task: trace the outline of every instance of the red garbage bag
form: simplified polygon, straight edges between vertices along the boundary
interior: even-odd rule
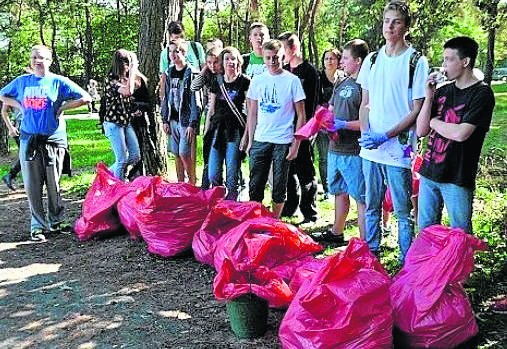
[[[330,132],[329,136],[336,141],[337,134],[334,128],[334,117],[333,113],[323,106],[318,106],[313,117],[304,125],[300,129],[296,131],[294,135],[296,139],[306,139],[310,138],[315,135],[321,130],[325,130]]]
[[[213,207],[199,230],[194,236],[192,246],[195,258],[202,263],[214,265],[214,253],[216,241],[224,234],[246,220],[253,218],[264,216],[273,216],[262,204],[255,202],[236,202],[228,200],[223,200]]]
[[[225,196],[225,188],[218,187],[205,191],[186,183],[168,183],[160,177],[148,177],[148,184],[144,183],[138,189],[136,199],[137,209],[136,222],[143,238],[147,244],[149,252],[165,257],[170,257],[182,252],[191,247],[193,237],[200,227],[213,206]],[[136,186],[136,181],[145,181],[138,178],[132,183]]]
[[[128,184],[118,179],[109,171],[104,163],[100,161],[96,168],[96,176],[92,184],[85,197],[82,207],[82,214],[75,224],[74,229],[79,240],[86,240],[91,238],[98,233],[117,231],[121,226],[115,207],[116,203],[130,190]]]
[[[139,194],[141,191],[145,190],[152,185],[153,177],[147,176],[139,176],[130,185],[130,191],[118,201],[117,209],[121,223],[128,232],[131,238],[135,240],[141,238],[141,232],[137,222],[137,218],[140,206],[140,200],[142,200]]]
[[[391,296],[394,312],[395,325],[402,333],[403,341],[415,348],[452,348],[473,337],[479,332],[472,309],[462,284],[469,276],[474,266],[474,251],[487,249],[486,243],[460,229],[454,229],[443,226],[435,225],[426,228],[421,231],[409,250],[403,267],[393,280],[391,287]]]
[[[215,297],[219,300],[232,300],[242,295],[249,293],[254,293],[259,297],[268,301],[271,307],[286,307],[293,298],[293,294],[287,284],[273,272],[266,267],[262,266],[251,272],[239,271],[235,269],[231,261],[226,258],[223,263],[214,280],[213,289]]]
[[[279,334],[283,349],[317,348],[335,348],[346,349],[351,348],[372,349],[391,348],[393,320],[389,294],[390,279],[378,261],[370,252],[367,245],[363,241],[353,238],[345,251],[332,256],[327,259],[321,269],[316,272],[311,280],[302,284],[289,307],[285,316],[280,325]]]
[[[312,256],[308,256],[307,258],[301,260],[303,263],[300,264],[294,272],[290,280],[289,286],[293,293],[297,293],[303,282],[311,280],[316,272],[320,270],[327,262],[330,257],[320,258],[316,258]]]
[[[258,217],[260,218],[249,219],[238,226],[232,229],[218,240],[216,244],[214,265],[216,270],[219,271],[224,259],[228,258],[236,270],[241,271],[255,271],[259,266],[264,266],[270,269],[280,265],[303,257],[322,250],[322,246],[315,242],[307,235],[296,227],[271,217]]]

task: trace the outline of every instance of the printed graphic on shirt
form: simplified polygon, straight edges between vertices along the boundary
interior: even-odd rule
[[[425,156],[425,160],[429,162],[432,158],[434,163],[438,164],[445,161],[447,150],[452,141],[442,136],[433,130],[428,141],[428,151]],[[437,101],[437,118],[447,123],[457,124],[461,123],[461,117],[458,113],[465,108],[465,104],[461,104],[455,107],[446,107],[445,104],[447,97],[442,95]]]
[[[267,68],[265,64],[264,63],[260,64],[254,64],[250,63],[247,67],[245,73],[247,76],[252,77],[253,77],[267,71]]]
[[[234,100],[238,95],[238,91],[234,89],[230,90],[230,89],[226,87],[227,94],[228,94],[231,100]],[[221,100],[225,100],[224,96],[221,93],[218,98]]]
[[[43,86],[29,86],[24,88],[23,107],[29,109],[37,110],[38,111],[46,109],[48,102],[47,93],[47,89]]]
[[[340,97],[346,99],[350,98],[351,97],[354,90],[355,89],[351,86],[344,86],[344,87],[340,89],[339,94]]]
[[[264,87],[264,91],[263,91],[259,105],[262,111],[266,113],[270,113],[270,114],[275,112],[283,106],[279,103],[279,102],[276,90],[274,83],[273,85]]]
[[[182,79],[178,78],[171,78],[170,85],[170,92],[172,96],[173,106],[177,109],[179,108],[180,102],[180,89],[182,81]]]

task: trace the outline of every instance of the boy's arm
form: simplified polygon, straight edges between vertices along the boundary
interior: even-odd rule
[[[163,129],[165,133],[169,133],[170,131],[169,125],[170,109],[168,105],[168,101],[166,97],[168,95],[169,91],[168,87],[167,80],[168,79],[164,78],[164,83],[162,91],[161,106],[161,116],[163,124]],[[163,75],[166,76],[165,72]]]
[[[258,101],[256,100],[250,100],[247,119],[247,127],[245,131],[248,141],[245,151],[248,155],[252,146],[254,135],[257,123],[258,111]]]
[[[403,118],[400,122],[391,129],[386,134],[389,139],[398,136],[402,132],[408,129],[413,126],[420,111],[423,104],[424,99],[413,100],[413,107],[409,114]]]
[[[369,91],[363,88],[362,91],[362,98],[359,110],[360,131],[363,133],[369,131]]]
[[[206,134],[209,130],[211,122],[211,118],[215,112],[216,96],[216,94],[210,92],[209,95],[209,107],[206,118],[205,125],[204,134]]]
[[[9,107],[5,102],[2,106],[1,110],[2,118],[8,129],[10,137],[14,137],[19,136],[19,131],[12,123],[9,117],[9,113],[8,112]]]
[[[58,117],[66,110],[73,109],[89,103],[93,100],[92,99],[91,97],[87,92],[84,96],[79,99],[70,100],[66,102],[61,105],[57,112],[57,117]]]
[[[21,105],[16,99],[2,95],[0,95],[0,100],[2,103],[19,110],[23,110]]]
[[[436,89],[436,84],[434,80],[438,73],[432,73],[428,78],[426,83],[425,92],[425,98],[422,106],[416,121],[416,132],[418,137],[423,137],[427,135],[431,130],[430,125],[431,112],[432,112],[434,97]]]
[[[467,123],[462,123],[458,124],[450,123],[445,122],[436,118],[432,118],[429,123],[429,126],[442,136],[450,140],[458,142],[462,142],[468,139],[478,126]]]

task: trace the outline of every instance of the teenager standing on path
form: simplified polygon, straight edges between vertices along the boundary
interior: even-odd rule
[[[453,81],[436,89],[435,73],[429,76],[426,86],[426,98],[417,121],[417,132],[419,136],[429,135],[428,146],[420,172],[421,178],[419,197],[418,224],[420,229],[435,224],[440,224],[444,203],[448,213],[452,227],[460,228],[472,234],[472,224],[471,220],[474,188],[480,155],[485,136],[489,129],[495,102],[492,88],[476,78],[472,72],[478,52],[478,43],[467,37],[457,37],[446,42],[444,46],[443,59],[443,67],[448,79]]]
[[[393,1],[384,7],[383,18],[383,35],[386,41],[385,45],[378,51],[370,54],[362,65],[357,81],[363,88],[360,115],[362,137],[360,141],[362,162],[366,191],[365,237],[371,251],[376,254],[380,254],[382,202],[387,185],[391,190],[395,212],[398,219],[398,240],[400,248],[399,260],[403,264],[407,252],[411,244],[413,235],[413,221],[410,215],[412,182],[410,153],[415,150],[416,140],[414,124],[423,102],[425,81],[428,75],[428,64],[426,58],[415,54],[416,50],[406,42],[406,38],[411,21],[408,5],[400,1]],[[412,62],[414,68],[412,80],[410,76]]]
[[[20,134],[20,146],[19,155],[25,190],[27,194],[30,209],[31,221],[30,225],[31,239],[35,241],[45,240],[44,231],[50,231],[59,232],[63,226],[63,214],[64,208],[61,200],[59,183],[63,168],[63,162],[68,145],[65,121],[61,116],[64,111],[89,103],[92,99],[88,93],[67,78],[51,73],[49,69],[52,62],[52,52],[47,46],[37,45],[31,49],[31,66],[33,73],[21,75],[0,90],[0,101],[23,112],[23,118],[19,128]],[[45,184],[47,193],[47,217],[44,209],[43,200],[43,188]]]
[[[127,166],[135,166],[141,159],[139,143],[133,127],[131,123],[134,111],[133,106],[133,95],[138,75],[138,62],[133,60],[131,52],[124,49],[119,49],[114,53],[110,70],[104,86],[104,94],[101,103],[99,114],[103,124],[104,133],[111,143],[111,147],[115,156],[115,161],[110,168],[116,177],[123,180],[126,179]]]
[[[209,180],[213,186],[221,185],[224,159],[226,167],[226,182],[227,193],[226,200],[237,200],[238,194],[238,176],[241,160],[239,147],[241,138],[245,131],[246,117],[242,112],[246,96],[251,80],[241,72],[242,58],[238,50],[232,47],[227,47],[220,53],[221,69],[225,75],[219,75],[212,83],[209,96],[210,100],[205,132],[209,132],[213,135],[209,161]]]
[[[272,198],[273,206],[272,210],[275,217],[280,217],[284,205],[287,187],[287,180],[290,160],[296,158],[300,142],[294,138],[294,115],[297,115],[296,130],[302,126],[305,120],[304,101],[305,97],[300,80],[294,75],[283,69],[283,61],[284,51],[282,43],[278,40],[270,40],[263,45],[263,55],[268,71],[253,77],[247,96],[251,101],[248,112],[248,144],[245,151],[250,155],[250,175],[249,194],[252,201],[262,202],[271,164],[273,164],[273,179]]]
[[[338,49],[327,49],[323,54],[321,63],[323,68],[320,72],[320,90],[318,104],[321,105],[326,106],[332,95],[334,86],[338,78],[342,77],[341,71],[339,68],[340,62],[342,55]],[[329,142],[329,138],[327,132],[320,130],[315,140],[319,157],[318,166],[319,164],[319,173],[324,193],[323,198],[328,200],[329,190],[327,176],[327,163]]]
[[[304,224],[317,221],[317,215],[316,205],[317,185],[316,174],[313,162],[314,156],[313,147],[310,140],[302,140],[299,146],[299,150],[296,158],[290,163],[289,175],[287,185],[287,199],[281,216],[292,217],[299,206],[300,210],[304,217],[303,221],[299,224]],[[287,31],[279,36],[284,46],[285,55],[284,62],[285,62],[284,69],[295,75],[300,79],[306,98],[304,102],[306,119],[305,122],[314,115],[320,89],[319,74],[315,67],[302,57],[301,44],[296,34]],[[301,195],[298,194],[300,189]]]

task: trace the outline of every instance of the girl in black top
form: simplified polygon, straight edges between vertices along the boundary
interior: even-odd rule
[[[233,47],[227,47],[220,53],[221,69],[225,75],[219,75],[212,83],[209,96],[209,110],[207,116],[205,128],[205,134],[209,132],[213,135],[212,145],[209,157],[208,167],[210,183],[214,186],[220,185],[222,167],[225,159],[226,171],[226,182],[227,194],[226,199],[237,200],[238,194],[238,171],[241,164],[241,157],[239,147],[241,138],[245,129],[246,117],[242,112],[246,94],[250,84],[250,79],[241,72],[243,60],[239,51]]]

